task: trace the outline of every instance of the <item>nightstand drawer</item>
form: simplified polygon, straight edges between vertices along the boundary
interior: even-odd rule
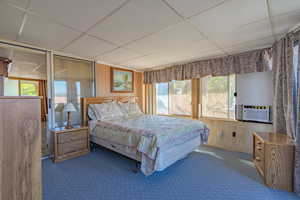
[[[83,155],[89,153],[90,149],[89,144],[89,128],[85,126],[74,126],[73,128],[69,129],[63,128],[65,127],[56,128],[52,130],[53,146],[53,154],[54,152],[53,160],[54,162],[58,162]]]
[[[85,140],[88,136],[88,132],[85,130],[79,130],[75,131],[63,133],[58,134],[58,144],[60,144],[72,142],[81,140]]]
[[[62,155],[74,152],[81,151],[87,149],[88,149],[88,147],[87,140],[80,140],[76,141],[62,144],[58,144],[58,154],[59,156]]]

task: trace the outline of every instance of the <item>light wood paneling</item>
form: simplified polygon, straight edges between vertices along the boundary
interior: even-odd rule
[[[136,96],[140,99],[143,99],[143,73],[141,72],[134,72],[134,92],[132,93],[112,93],[111,90],[111,84],[110,79],[111,73],[110,68],[112,67],[107,65],[101,64],[96,64],[95,68],[96,86],[96,96],[99,97],[120,96]],[[140,108],[142,109],[143,107],[143,101],[139,101]]]
[[[200,120],[207,124],[209,129],[210,129],[210,133],[208,141],[208,145],[228,150],[233,151],[249,153],[252,153],[252,133],[258,131],[262,132],[267,131],[273,131],[272,125],[259,123],[242,122],[231,120],[214,119],[202,118]],[[234,131],[235,133],[235,137],[233,137]]]
[[[200,83],[199,85],[200,80],[198,79],[192,79],[192,118],[196,119],[197,117],[198,119],[199,113],[199,108],[198,110],[199,104],[199,87]]]
[[[256,168],[263,178],[266,185],[276,189],[281,189],[293,192],[293,178],[294,156],[294,144],[292,140],[289,136],[282,134],[267,132],[256,132],[253,135],[254,144],[253,142],[253,158]]]
[[[6,200],[41,200],[41,137],[40,98],[36,97],[0,97],[0,199]]]

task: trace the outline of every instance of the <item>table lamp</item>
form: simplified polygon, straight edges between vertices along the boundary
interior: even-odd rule
[[[67,113],[67,124],[65,128],[68,129],[73,128],[73,126],[71,124],[71,112],[75,112],[77,111],[75,107],[72,103],[68,102],[70,103],[67,103],[64,107],[63,111]]]

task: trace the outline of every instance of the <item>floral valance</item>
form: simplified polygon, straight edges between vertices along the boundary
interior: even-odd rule
[[[245,73],[258,72],[271,71],[271,57],[270,55],[271,51],[270,47],[265,49],[256,50],[234,55],[223,57],[205,60],[198,61],[184,64],[180,64],[162,69],[158,70],[148,71],[144,72],[144,83],[147,84],[163,82],[168,82],[174,80],[183,80],[203,77],[208,75],[217,76],[222,76],[232,74],[241,74]]]

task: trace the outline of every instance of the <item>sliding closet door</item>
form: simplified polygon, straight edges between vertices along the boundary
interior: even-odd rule
[[[65,125],[66,121],[66,114],[63,110],[64,106],[68,103],[72,103],[76,108],[76,112],[72,112],[72,124],[77,125],[82,124],[81,105],[81,97],[90,97],[94,96],[94,67],[93,62],[66,57],[54,55],[53,60],[53,79],[54,111],[55,115],[54,124],[55,127],[60,127]]]

